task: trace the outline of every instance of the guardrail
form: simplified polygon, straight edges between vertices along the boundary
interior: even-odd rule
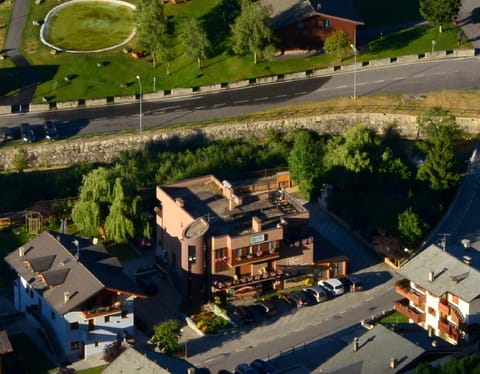
[[[161,90],[154,93],[143,93],[143,100],[152,101],[167,97],[181,97],[193,95],[198,93],[213,92],[228,89],[241,88],[261,84],[271,83],[281,81],[295,80],[334,74],[336,72],[342,73],[356,70],[359,71],[371,68],[375,68],[412,63],[420,61],[428,61],[441,59],[471,57],[475,56],[475,49],[455,49],[451,50],[437,51],[420,54],[391,57],[345,65],[328,67],[319,69],[296,72],[252,78],[238,81],[186,88],[176,88],[165,90]],[[136,102],[141,98],[137,95],[129,95],[125,96],[118,96],[106,98],[86,99],[81,99],[72,101],[58,102],[52,102],[41,104],[31,104],[26,108],[21,108],[30,112],[43,112],[58,109],[68,109],[99,106],[123,103],[132,103]],[[16,113],[15,106],[0,106],[0,114],[7,114]]]

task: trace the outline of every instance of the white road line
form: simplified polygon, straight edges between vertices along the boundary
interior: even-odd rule
[[[235,104],[245,103],[249,101],[250,100],[239,100],[237,101],[233,101],[234,105]]]
[[[424,74],[417,74],[419,75],[414,75],[413,78],[423,78],[424,76]]]
[[[342,85],[340,86],[334,87],[334,89],[340,89],[345,88],[350,86],[346,85]]]
[[[270,99],[267,97],[262,97],[260,98],[255,98],[254,101],[262,101]]]
[[[386,81],[384,80],[378,80],[373,83],[383,83]]]
[[[288,96],[286,94],[282,94],[280,95],[276,95],[275,98],[279,98],[286,97]]]

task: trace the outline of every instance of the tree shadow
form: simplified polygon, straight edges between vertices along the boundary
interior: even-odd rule
[[[207,36],[211,44],[211,54],[216,55],[221,53],[228,47],[227,42],[231,33],[230,28],[240,11],[240,2],[237,0],[223,0],[217,5],[211,11],[202,17],[201,19],[206,28]]]
[[[423,35],[427,32],[428,26],[420,26],[407,30],[403,32],[385,35],[380,38],[373,41],[369,44],[369,48],[370,52],[374,53],[379,52],[386,50],[393,49],[400,49],[405,47],[413,40],[419,39]]]

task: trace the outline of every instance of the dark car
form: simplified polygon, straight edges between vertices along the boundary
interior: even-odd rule
[[[359,277],[355,275],[348,275],[344,277],[340,277],[339,279],[342,283],[344,285],[344,289],[347,291],[354,292],[363,291],[364,287],[363,283]]]
[[[27,123],[23,123],[20,125],[21,133],[23,135],[21,135],[24,142],[31,143],[37,140],[37,138],[33,129],[32,126]]]
[[[235,316],[237,316],[242,322],[246,324],[250,324],[256,322],[256,320],[254,314],[247,307],[243,306],[237,306],[234,311]]]
[[[270,318],[276,315],[277,314],[277,310],[275,306],[271,301],[265,301],[257,301],[254,305],[255,308],[263,315]]]
[[[57,128],[54,122],[52,121],[45,121],[43,125],[45,136],[46,139],[53,140],[58,139],[59,136]]]
[[[242,363],[238,365],[235,370],[235,374],[259,374],[255,369],[251,367],[248,364]]]
[[[305,306],[312,305],[312,303],[308,297],[306,296],[304,292],[300,291],[292,291],[286,295],[289,300],[295,305],[299,308]]]
[[[268,361],[265,361],[260,359],[256,359],[250,363],[250,366],[256,370],[259,374],[278,374],[279,370],[272,364]]]
[[[6,142],[12,140],[13,140],[16,138],[14,129],[12,128],[4,127],[6,128],[0,128],[0,143]]]
[[[158,289],[156,285],[151,278],[147,277],[137,277],[137,285],[148,295],[154,295],[157,293]]]
[[[148,249],[152,247],[152,243],[150,239],[148,238],[145,237],[137,239],[138,247],[144,249]]]

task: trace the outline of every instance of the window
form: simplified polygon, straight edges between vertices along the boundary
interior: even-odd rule
[[[189,245],[188,248],[188,262],[191,264],[195,264],[196,262],[196,246]]]
[[[126,310],[122,310],[121,313],[121,318],[124,319],[128,317],[128,311]]]
[[[428,313],[433,316],[435,317],[436,315],[436,310],[432,307],[428,307]]]
[[[326,28],[330,27],[330,23],[328,19],[325,19],[323,23],[325,28]]]
[[[95,347],[98,347],[99,346],[99,342],[97,341],[95,341],[94,344]]]
[[[75,330],[79,329],[79,323],[77,322],[73,322],[71,323],[70,324],[70,330]]]
[[[228,263],[227,248],[223,248],[215,250],[214,255],[214,260],[215,272],[218,272],[223,271],[228,269]]]
[[[251,246],[249,246],[248,250],[248,254],[253,255],[253,247]],[[258,245],[257,248],[259,247]],[[258,252],[258,249],[257,250]]]
[[[110,316],[105,316],[104,319],[105,324],[106,323],[110,322]]]
[[[452,295],[452,303],[457,304],[458,304],[458,296],[454,295]]]
[[[80,342],[78,341],[72,341],[70,347],[71,351],[74,351],[80,349]]]
[[[237,249],[237,257],[240,258],[242,257],[242,249]]]

